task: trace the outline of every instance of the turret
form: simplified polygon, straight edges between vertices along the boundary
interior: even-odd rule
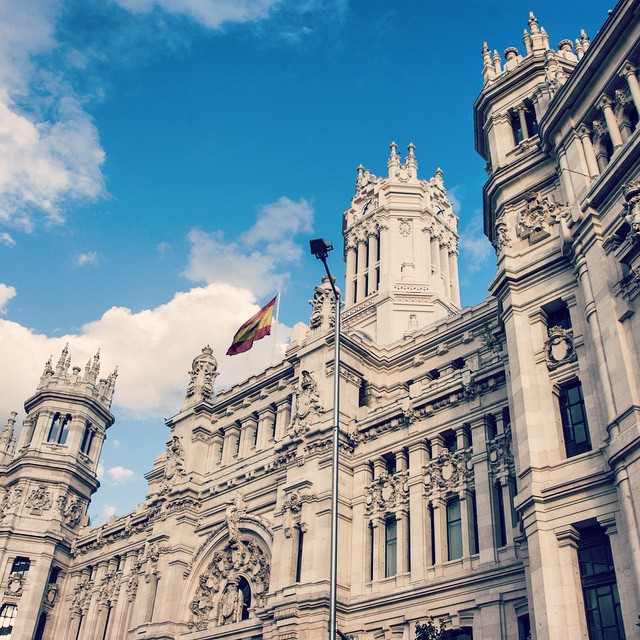
[[[418,178],[418,164],[413,143],[408,145],[408,154],[403,162],[397,151],[397,146],[394,141],[390,146],[386,177],[378,177],[361,166],[357,170],[356,190],[350,207],[344,214],[344,228],[346,275],[344,323],[348,330],[361,332],[383,346],[401,338],[404,334],[441,318],[458,309],[460,305],[457,259],[457,218],[448,199],[442,176],[442,170],[438,168],[430,181]]]

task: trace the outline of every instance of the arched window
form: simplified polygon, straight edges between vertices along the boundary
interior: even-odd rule
[[[243,577],[241,577],[238,584],[238,591],[242,597],[242,607],[240,619],[245,620],[249,618],[249,610],[251,606],[251,589],[249,584],[247,580]]]
[[[80,447],[80,452],[88,456],[89,456],[91,448],[92,443],[94,438],[95,432],[92,425],[89,421],[86,421]]]
[[[66,443],[68,432],[68,425],[72,419],[70,413],[63,417],[58,411],[54,416],[47,439],[47,441],[63,445]]]

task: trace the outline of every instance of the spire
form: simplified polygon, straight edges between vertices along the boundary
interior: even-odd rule
[[[491,54],[486,41],[483,44],[482,52],[483,66],[482,74],[484,78],[485,83],[489,81],[494,79],[496,75],[495,70],[492,63]]]
[[[217,361],[213,355],[213,351],[209,345],[202,348],[202,353],[195,358],[192,363],[192,368],[189,373],[190,379],[187,389],[185,401],[185,407],[197,404],[201,402],[212,402],[215,400],[214,385],[215,378],[219,375],[217,371]]]
[[[59,376],[65,376],[69,366],[68,357],[68,342],[63,349],[61,353],[60,357],[57,363],[55,373]]]
[[[548,36],[544,28],[540,28],[537,20],[533,12],[529,12],[529,26],[532,50],[533,54],[542,52],[549,48],[548,43]]]
[[[415,156],[415,146],[413,143],[409,143],[408,147],[408,155],[406,159],[406,163],[407,167],[413,175],[413,177],[417,177],[417,173],[418,165],[417,160]]]
[[[583,50],[586,52],[590,45],[590,40],[587,35],[584,29],[580,29],[580,40]]]
[[[10,416],[0,435],[0,454],[7,453],[13,454],[15,444],[14,433],[14,428],[17,412],[13,411]]]
[[[526,29],[524,29],[523,38],[523,42],[525,46],[526,54],[527,55],[531,54],[532,52],[532,42],[531,37]]]
[[[400,166],[400,158],[397,153],[397,145],[394,140],[390,145],[390,155],[388,161],[388,176],[393,177],[396,171]]]
[[[496,74],[500,74],[502,72],[501,63],[501,59],[500,55],[496,49],[494,49],[493,54],[493,63],[495,71]]]

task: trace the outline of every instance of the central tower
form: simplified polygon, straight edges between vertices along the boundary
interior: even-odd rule
[[[378,344],[385,345],[460,308],[460,301],[457,258],[457,217],[454,213],[442,180],[442,171],[438,168],[431,180],[419,180],[414,144],[409,144],[407,156],[403,164],[394,141],[388,161],[388,176],[379,178],[359,165],[355,191],[350,208],[343,213],[343,232],[345,244],[346,278],[344,325],[348,330],[360,332]]]

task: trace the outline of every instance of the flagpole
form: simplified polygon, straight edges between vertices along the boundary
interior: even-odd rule
[[[277,329],[279,322],[280,295],[280,291],[278,291],[276,297],[276,301],[274,323],[274,329],[272,337],[271,363],[271,367],[274,365],[275,357],[275,350],[277,338]]]

